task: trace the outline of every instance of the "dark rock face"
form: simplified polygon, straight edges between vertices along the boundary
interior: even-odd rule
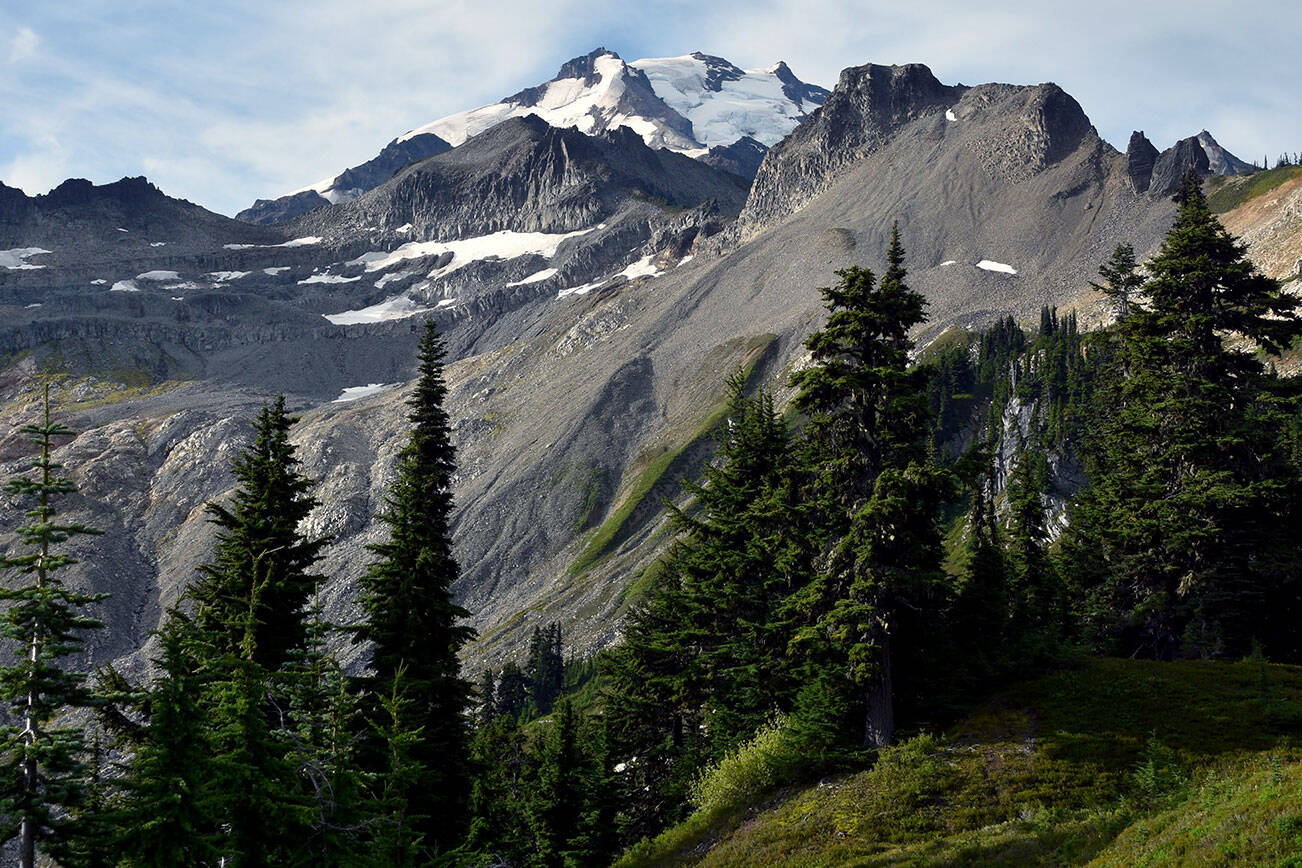
[[[43,196],[27,197],[21,191],[5,187],[0,192],[0,249],[37,245],[53,251],[43,264],[89,266],[99,261],[128,259],[153,252],[153,245],[164,245],[167,252],[220,248],[223,243],[274,243],[285,240],[280,233],[243,223],[207,211],[189,201],[168,197],[142,176],[97,186],[84,179],[69,179]]]
[[[744,71],[725,59],[697,51],[692,53],[691,57],[704,63],[707,68],[705,87],[709,90],[717,92],[721,91],[723,81],[740,80],[744,75]]]
[[[451,149],[451,145],[437,135],[422,134],[406,140],[390,142],[375,158],[359,166],[346,170],[335,179],[334,189],[347,198],[353,198],[389,180],[402,168]]]
[[[1192,171],[1203,177],[1210,172],[1210,161],[1196,136],[1180,140],[1176,144],[1159,155],[1153,168],[1148,194],[1153,197],[1169,197],[1176,191],[1185,175]]]
[[[10,187],[0,182],[0,224],[15,224],[19,222],[30,206],[28,197],[22,190]]]
[[[737,214],[747,194],[744,180],[673,152],[648,147],[637,133],[622,127],[597,136],[587,136],[573,129],[554,129],[532,114],[499,124],[456,148],[403,170],[398,176],[357,200],[303,216],[294,225],[297,234],[339,236],[371,225],[391,230],[411,223],[409,240],[466,238],[502,231],[566,232],[589,228],[619,211],[630,200],[650,201],[677,208],[693,208],[712,199],[725,214]]]
[[[307,190],[270,200],[258,198],[250,208],[236,213],[235,219],[257,225],[271,225],[287,221],[317,208],[330,206],[329,202],[314,190]]]
[[[720,170],[753,180],[768,150],[763,144],[748,135],[729,145],[711,147],[707,153],[698,158],[702,162]]]
[[[799,80],[784,61],[780,61],[774,69],[774,74],[783,84],[783,91],[785,95],[799,105],[809,104],[816,105],[822,105],[830,94],[828,90],[820,86],[808,84]]]
[[[1133,192],[1141,194],[1148,190],[1155,163],[1159,155],[1158,151],[1141,131],[1133,131],[1126,151],[1127,171]]]
[[[401,169],[411,164],[450,150],[452,146],[437,135],[421,134],[402,141],[396,139],[388,144],[376,157],[358,166],[346,170],[335,178],[330,189],[337,201],[353,199],[390,179]],[[249,208],[235,215],[238,220],[263,225],[281,223],[317,208],[332,204],[314,190],[307,190],[270,200],[258,200]]]
[[[879,149],[898,128],[919,117],[941,112],[960,98],[967,88],[942,85],[925,65],[885,66],[872,64],[844,70],[835,89],[812,115],[769,152],[758,172],[743,217],[743,235],[749,227],[760,227],[791,213],[830,185],[840,169]]]

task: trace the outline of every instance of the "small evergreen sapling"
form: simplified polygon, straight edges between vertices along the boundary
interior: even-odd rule
[[[47,386],[41,422],[21,427],[20,432],[41,448],[31,465],[36,477],[17,477],[5,485],[5,492],[36,501],[18,532],[23,544],[35,550],[0,557],[0,568],[19,571],[29,582],[19,588],[0,590],[0,601],[10,604],[0,616],[0,634],[15,643],[16,663],[0,667],[0,698],[6,705],[10,722],[0,728],[0,818],[4,823],[4,840],[19,835],[19,861],[22,868],[34,868],[39,842],[57,857],[75,832],[63,817],[66,810],[75,808],[84,796],[86,772],[82,728],[61,721],[70,710],[95,706],[96,698],[86,684],[86,675],[72,669],[70,657],[81,649],[83,633],[103,625],[83,612],[109,595],[79,593],[65,588],[56,573],[78,561],[58,548],[74,536],[100,534],[99,530],[77,522],[59,523],[54,499],[78,490],[52,456],[55,438],[72,436],[76,433],[52,419]]]

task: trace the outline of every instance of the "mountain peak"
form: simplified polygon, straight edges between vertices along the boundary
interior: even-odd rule
[[[1252,166],[1235,156],[1218,143],[1209,131],[1203,129],[1194,137],[1198,142],[1208,158],[1210,171],[1219,175],[1229,175],[1249,173],[1253,170]]]
[[[664,148],[704,159],[714,149],[716,158],[727,160],[728,169],[749,175],[760,160],[748,138],[766,150],[788,134],[829,95],[826,89],[800,81],[782,62],[767,70],[744,70],[724,58],[697,50],[686,56],[625,61],[614,51],[602,46],[563,63],[552,80],[518,91],[497,103],[450,115],[398,136],[372,161],[307,188],[333,203],[350,200],[383,182],[402,166],[462,143],[513,117],[536,114],[549,125],[595,136],[620,127],[634,129],[652,148]],[[320,204],[314,197],[303,197],[290,208],[295,214]],[[259,210],[278,219],[288,213],[277,199],[273,207]]]

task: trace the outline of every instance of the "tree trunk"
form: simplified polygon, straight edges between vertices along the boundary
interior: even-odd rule
[[[893,699],[892,670],[889,630],[878,624],[874,630],[874,642],[881,651],[879,671],[867,688],[866,699],[864,746],[874,748],[887,747],[892,742],[895,725]]]

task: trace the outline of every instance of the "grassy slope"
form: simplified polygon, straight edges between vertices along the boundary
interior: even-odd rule
[[[1218,185],[1208,197],[1208,203],[1215,214],[1223,214],[1256,197],[1264,194],[1284,183],[1302,174],[1302,166],[1287,166],[1228,179]]]
[[[828,866],[1001,864],[1032,865],[1086,864],[1096,857],[1099,865],[1186,864],[1299,864],[1285,861],[1302,843],[1302,668],[1257,664],[1157,663],[1093,659],[1072,670],[1054,673],[1004,694],[966,718],[942,738],[922,735],[887,752],[875,768],[775,794],[763,805],[743,806],[716,816],[697,815],[621,861],[621,866],[750,866],[773,865]],[[1151,743],[1170,758],[1171,773],[1156,790],[1143,791],[1136,776]]]

